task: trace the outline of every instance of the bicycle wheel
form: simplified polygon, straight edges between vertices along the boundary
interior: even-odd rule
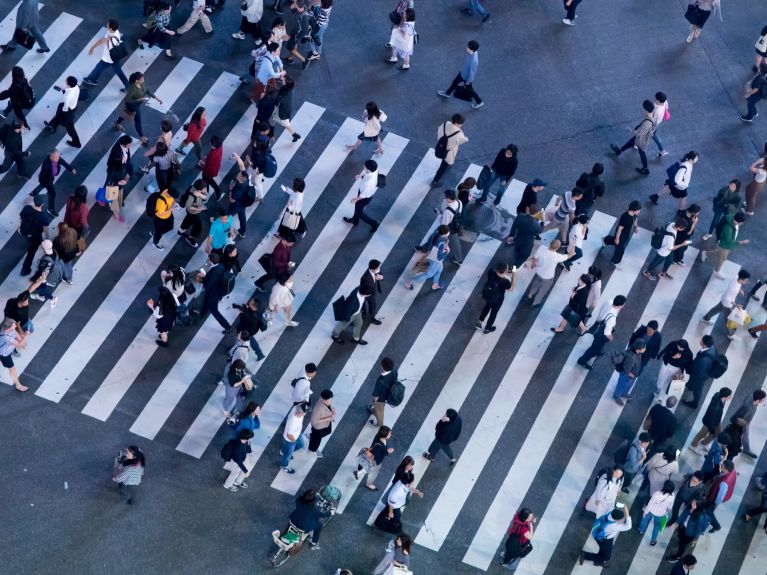
[[[278,548],[277,552],[276,552],[271,559],[271,563],[274,568],[280,567],[282,565],[287,562],[290,556],[284,549]]]

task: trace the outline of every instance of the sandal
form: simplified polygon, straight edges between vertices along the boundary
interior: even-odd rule
[[[559,330],[555,328],[551,327],[553,328],[550,328],[551,331],[557,334],[560,334],[564,332],[564,330]]]
[[[378,487],[374,485],[371,485],[366,483],[365,486],[368,490],[374,491],[378,491]]]

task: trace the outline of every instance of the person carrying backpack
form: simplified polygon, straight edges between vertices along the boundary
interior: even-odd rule
[[[43,254],[38,263],[38,269],[31,279],[31,283],[28,291],[30,291],[30,298],[41,302],[50,301],[51,308],[55,308],[57,304],[57,298],[53,294],[54,291],[62,281],[64,276],[64,266],[62,261],[56,254],[53,248],[53,244],[50,239],[46,239],[41,242],[41,247]],[[42,283],[39,282],[40,278],[44,280]],[[34,288],[35,284],[39,287]]]
[[[450,121],[445,122],[439,126],[437,136],[437,143],[435,147],[435,156],[441,160],[440,165],[431,183],[431,187],[435,187],[440,185],[441,179],[447,171],[455,162],[457,155],[459,146],[468,143],[469,139],[464,134],[462,128],[465,120],[461,114],[456,113],[452,116]]]
[[[223,467],[230,473],[223,485],[224,488],[232,492],[236,492],[240,489],[249,487],[244,480],[249,476],[250,472],[245,465],[245,461],[248,454],[252,452],[249,442],[254,436],[253,430],[247,429],[242,429],[237,437],[229,440],[223,447],[220,454],[225,463]]]
[[[532,544],[530,543],[534,533],[533,526],[537,519],[530,509],[525,508],[521,508],[514,516],[511,526],[508,531],[508,535],[502,559],[502,566],[511,571],[516,571],[522,559],[532,551]]]
[[[26,255],[24,259],[20,273],[21,276],[28,276],[31,272],[31,266],[37,251],[44,239],[48,239],[48,228],[52,220],[52,216],[42,208],[47,204],[46,195],[42,194],[34,197],[32,205],[25,205],[20,213],[19,234],[26,239]]]
[[[756,108],[756,104],[763,99],[767,93],[767,62],[762,62],[759,66],[759,70],[757,74],[747,85],[745,93],[747,108],[747,113],[739,118],[745,122],[752,122],[754,117],[758,115]]]
[[[607,567],[612,554],[614,542],[620,532],[625,531],[629,531],[632,527],[631,517],[620,508],[616,508],[610,512],[598,518],[592,526],[591,534],[599,548],[597,553],[581,551],[578,562],[582,566],[586,560],[592,561],[595,566]]]
[[[395,367],[395,363],[390,357],[384,357],[381,361],[381,372],[375,383],[372,395],[372,401],[367,408],[370,413],[374,415],[375,419],[370,419],[369,423],[380,428],[384,425],[385,406],[392,387],[398,379],[398,373]]]
[[[508,263],[502,262],[497,265],[495,269],[488,270],[486,282],[481,294],[485,304],[480,314],[479,319],[475,325],[475,329],[482,329],[485,318],[489,316],[487,323],[484,328],[483,333],[487,334],[496,330],[494,324],[495,320],[504,300],[505,292],[512,292],[516,284],[516,268],[509,268]]]
[[[8,88],[0,92],[0,100],[8,99],[9,102],[6,108],[0,113],[0,117],[4,118],[12,111],[20,123],[27,129],[29,129],[25,116],[24,111],[32,108],[35,103],[35,99],[34,92],[29,83],[25,75],[23,68],[19,66],[14,66],[11,71],[11,83]]]
[[[656,193],[649,196],[650,201],[656,206],[660,198],[664,196],[669,195],[679,200],[679,209],[684,210],[687,206],[687,191],[690,183],[694,165],[699,161],[699,155],[694,151],[690,151],[684,155],[681,159],[670,166],[666,171],[667,177],[662,188]]]
[[[239,220],[239,228],[236,232],[240,239],[246,238],[247,224],[247,208],[251,206],[255,201],[255,190],[250,184],[250,180],[243,161],[237,153],[232,155],[237,163],[238,171],[234,179],[230,182],[228,198],[229,202],[228,209],[228,215],[233,216],[236,214]]]
[[[667,273],[673,261],[675,251],[687,247],[692,241],[686,240],[677,243],[677,234],[685,230],[687,225],[683,218],[678,218],[673,222],[669,223],[665,228],[661,227],[657,227],[651,239],[651,245],[656,251],[655,255],[646,269],[642,272],[644,277],[652,281],[656,281],[658,277],[668,279],[674,279]],[[656,276],[653,272],[662,265],[662,271]]]
[[[607,512],[615,507],[618,494],[624,483],[624,472],[622,464],[616,464],[613,466],[600,469],[597,473],[594,480],[595,489],[589,499],[585,501],[584,508],[587,512],[594,513],[597,517],[601,517]]]

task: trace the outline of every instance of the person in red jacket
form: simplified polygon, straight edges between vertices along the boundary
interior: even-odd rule
[[[733,462],[725,459],[720,465],[720,473],[711,482],[707,498],[713,505],[706,508],[710,518],[711,528],[708,533],[713,533],[720,530],[721,526],[715,515],[715,511],[718,506],[732,498],[737,477]]]
[[[184,127],[187,133],[186,137],[179,145],[176,150],[176,154],[185,155],[184,149],[190,142],[193,146],[194,152],[198,162],[202,159],[202,148],[200,142],[201,136],[206,126],[206,111],[203,106],[197,107],[190,120]]]
[[[87,203],[87,188],[81,184],[74,191],[73,195],[69,196],[66,203],[64,222],[76,231],[79,237],[84,237],[89,233],[88,219],[89,209]]]
[[[256,290],[263,293],[265,290],[264,285],[271,279],[275,279],[281,275],[289,272],[295,265],[291,260],[291,249],[295,242],[295,237],[291,234],[286,234],[275,247],[269,259],[268,266],[265,266],[265,274],[255,281]]]
[[[210,139],[210,148],[204,160],[199,162],[202,168],[202,178],[214,191],[216,195],[216,200],[219,200],[221,196],[221,190],[215,179],[218,176],[221,166],[223,150],[222,147],[222,141],[219,137],[214,135]]]

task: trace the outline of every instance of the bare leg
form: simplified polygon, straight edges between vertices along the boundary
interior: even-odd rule
[[[15,367],[12,367],[8,369],[12,381],[15,387],[19,391],[27,391],[28,387],[21,384],[19,380],[17,371]]]

